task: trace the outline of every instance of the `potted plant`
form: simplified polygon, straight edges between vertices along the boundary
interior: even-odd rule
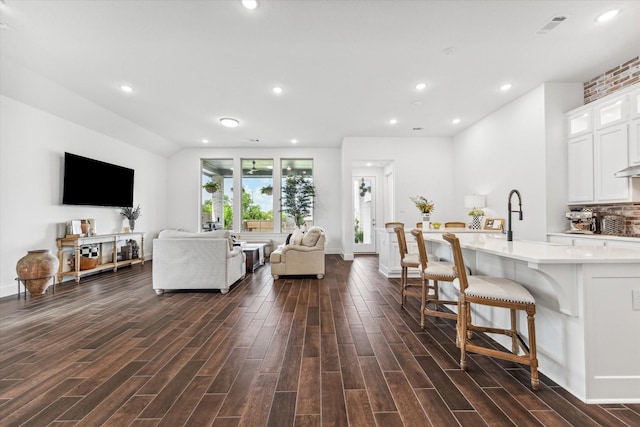
[[[121,216],[127,218],[129,222],[130,231],[134,231],[135,226],[135,222],[141,215],[141,209],[139,203],[136,208],[130,207],[122,207],[120,211]]]
[[[272,195],[273,189],[272,185],[268,185],[263,187],[260,189],[261,194],[270,195]]]
[[[288,177],[283,188],[283,192],[282,205],[284,213],[293,218],[297,227],[299,227],[304,224],[304,218],[310,214],[313,207],[315,195],[315,188],[308,177],[294,175]]]
[[[415,205],[421,213],[423,221],[429,221],[431,212],[433,212],[434,208],[434,202],[429,200],[422,196],[415,196],[410,198]]]
[[[220,188],[220,184],[219,182],[215,182],[212,180],[210,180],[210,181],[204,184],[203,187],[208,193],[213,193],[217,192]]]

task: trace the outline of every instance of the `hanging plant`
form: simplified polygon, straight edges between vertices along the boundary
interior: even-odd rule
[[[220,188],[220,183],[219,183],[212,180],[203,185],[203,188],[209,193],[213,193],[217,192]]]

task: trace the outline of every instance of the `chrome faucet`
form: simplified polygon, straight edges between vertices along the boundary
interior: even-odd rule
[[[523,220],[522,202],[520,192],[515,189],[510,191],[508,199],[508,214],[509,212],[508,221],[508,228],[506,233],[507,235],[507,241],[513,241],[512,220],[512,212],[519,212],[519,220]],[[514,193],[517,194],[519,207],[517,211],[512,211],[511,199]]]

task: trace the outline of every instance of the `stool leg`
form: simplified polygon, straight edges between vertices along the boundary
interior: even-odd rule
[[[421,320],[420,324],[422,329],[424,329],[425,325],[425,317],[426,301],[428,289],[428,285],[429,281],[427,280],[422,276],[421,278],[422,282],[421,309],[420,308],[421,314]]]
[[[535,325],[534,315],[535,313],[535,306],[531,306],[531,308],[527,310],[527,316],[529,336],[529,344],[530,352],[529,350],[531,369],[531,383],[533,390],[539,390],[538,366],[536,346]]]
[[[401,299],[400,297],[401,308],[404,308],[405,296],[406,275],[407,269],[406,267],[402,267],[401,270],[401,276],[400,287]]]
[[[464,299],[464,295],[462,295],[459,300],[459,319],[458,323],[459,329],[458,339],[461,352],[460,361],[460,366],[462,370],[466,370],[467,366],[466,357],[466,349],[467,329],[468,321],[467,317],[468,309],[468,304]]]
[[[512,350],[512,353],[516,355],[518,354],[518,348],[519,346],[517,337],[516,320],[516,310],[514,309],[510,309],[511,327]]]

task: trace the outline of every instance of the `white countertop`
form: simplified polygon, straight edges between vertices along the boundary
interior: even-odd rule
[[[548,233],[547,236],[557,236],[573,238],[582,238],[598,240],[624,241],[638,243],[640,243],[640,237],[620,236],[616,235],[598,234],[590,234],[568,233]]]
[[[501,234],[473,233],[455,233],[460,241],[461,247],[487,253],[537,264],[562,264],[571,263],[575,264],[596,263],[640,263],[640,250],[625,248],[617,248],[606,246],[578,246],[532,241],[518,240],[511,242],[506,242],[506,236]],[[442,237],[442,232],[438,233],[424,232],[425,241],[448,244]]]

